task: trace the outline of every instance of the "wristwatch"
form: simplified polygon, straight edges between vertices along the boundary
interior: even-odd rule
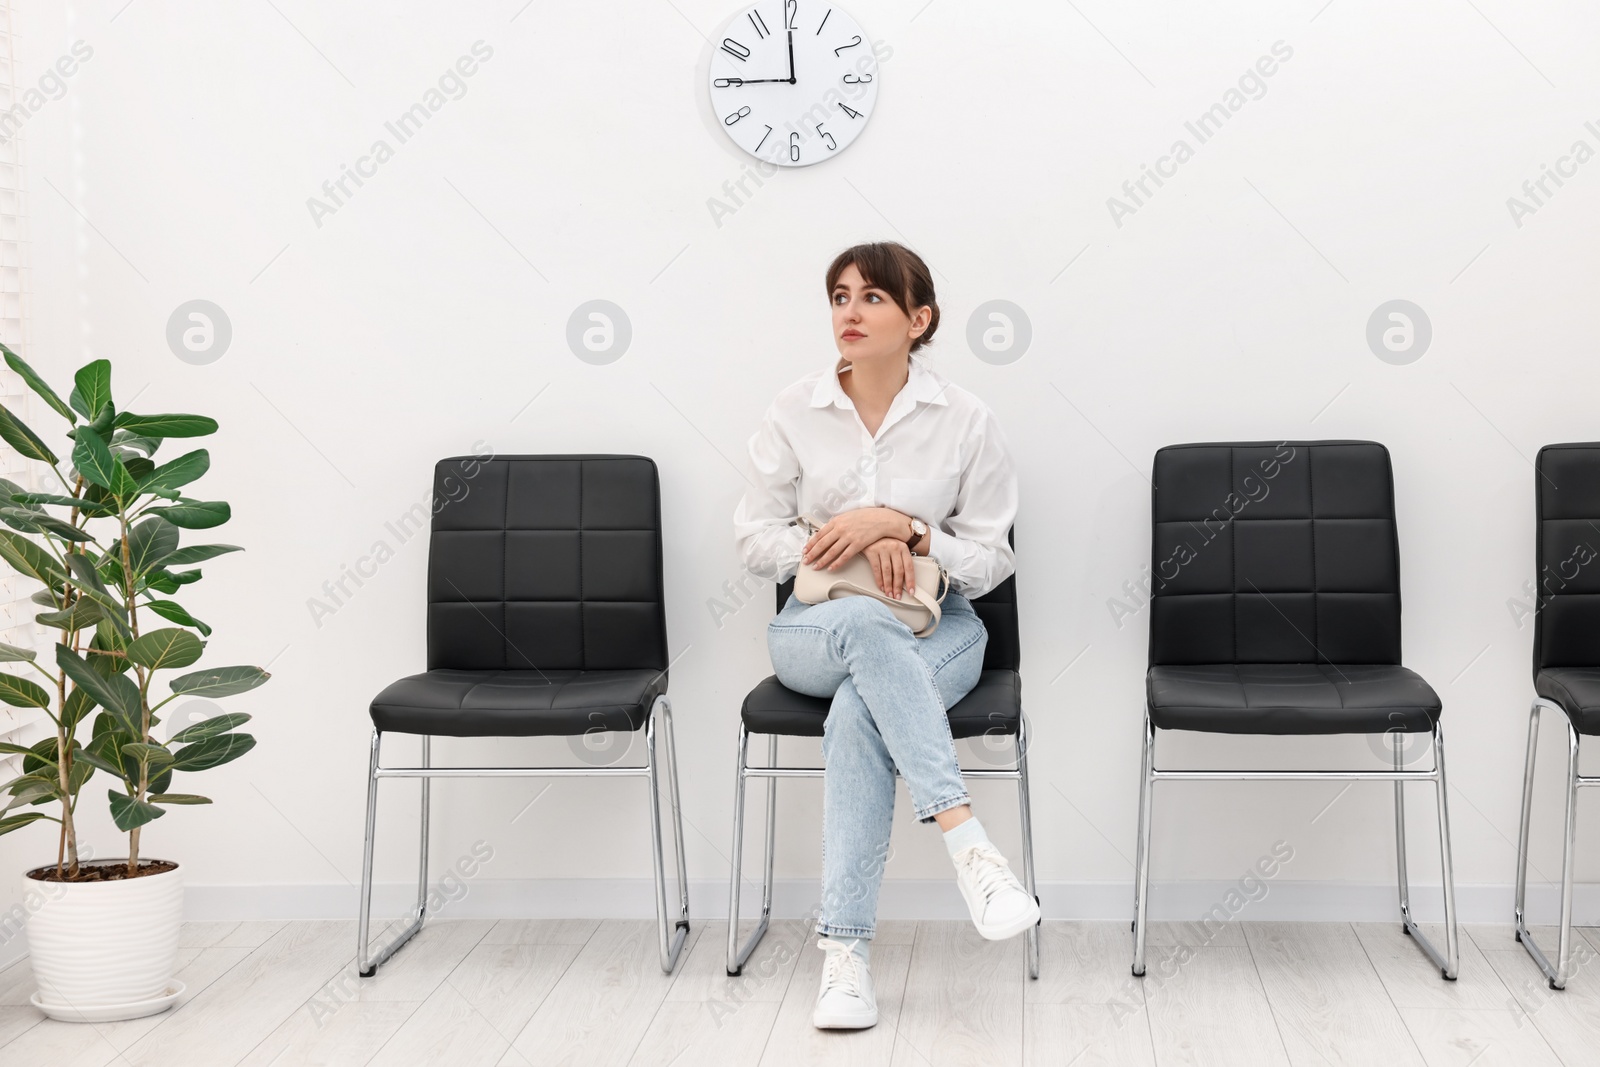
[[[927,525],[919,519],[912,517],[908,517],[912,528],[912,534],[907,540],[908,547],[913,547],[920,542],[923,537],[927,534],[929,529]]]

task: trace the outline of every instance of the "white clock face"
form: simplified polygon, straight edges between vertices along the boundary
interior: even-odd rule
[[[806,166],[834,157],[855,140],[869,120],[877,93],[878,65],[871,43],[852,17],[824,0],[763,0],[733,16],[721,31],[711,63],[710,97],[713,109],[731,140],[750,155],[783,166]]]

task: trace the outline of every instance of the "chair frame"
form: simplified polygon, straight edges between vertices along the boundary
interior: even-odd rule
[[[1155,732],[1147,706],[1144,721],[1144,735],[1141,759],[1141,785],[1136,868],[1134,887],[1134,945],[1133,976],[1142,977],[1146,974],[1146,934],[1154,783],[1167,780],[1228,781],[1292,780],[1297,781],[1394,781],[1398,887],[1403,932],[1412,937],[1441,972],[1443,979],[1455,981],[1459,971],[1459,950],[1449,829],[1443,734],[1437,719],[1432,730],[1434,768],[1427,771],[1405,771],[1403,752],[1404,733],[1394,730],[1394,771],[1364,770],[1302,771],[1246,770],[1160,770],[1155,767]],[[1441,851],[1446,932],[1446,953],[1442,955],[1416,924],[1410,910],[1403,787],[1407,781],[1433,781],[1436,792]]]
[[[649,784],[659,958],[663,972],[671,973],[679,960],[689,929],[688,888],[677,762],[670,701],[665,694],[657,696],[645,725],[646,764],[597,768],[568,767],[434,767],[430,760],[430,735],[404,735],[421,737],[421,766],[409,767],[384,767],[380,765],[381,730],[372,730],[357,946],[358,973],[364,978],[375,976],[377,969],[421,929],[427,914],[430,779],[434,778],[579,777],[645,777]],[[418,778],[421,782],[421,824],[417,903],[411,924],[374,956],[369,956],[369,928],[377,806],[377,786],[380,778]],[[679,896],[677,919],[669,919],[666,890],[660,804],[660,776],[655,742],[659,719],[665,739]]]
[[[1600,776],[1585,777],[1579,774],[1580,734],[1563,708],[1548,699],[1536,698],[1530,709],[1518,848],[1514,909],[1515,939],[1523,945],[1545,975],[1551,990],[1564,990],[1571,973],[1572,921],[1575,863],[1576,804],[1579,788],[1600,785]],[[1542,711],[1555,713],[1566,725],[1568,743],[1559,936],[1556,965],[1552,965],[1535,941],[1526,924],[1526,892],[1532,804],[1532,789],[1536,763],[1538,730]]]
[[[769,927],[774,879],[776,807],[776,787],[779,778],[823,778],[826,768],[778,766],[777,743],[781,734],[768,734],[768,753],[766,766],[751,766],[748,761],[750,732],[741,717],[738,735],[726,969],[728,976],[737,976]],[[738,934],[747,781],[751,778],[766,778],[766,815],[761,912],[758,925],[741,948]],[[1027,891],[1037,902],[1027,764],[1027,715],[1022,713],[1014,740],[1015,757],[1013,767],[988,770],[962,770],[963,779],[1016,781],[1023,852],[1023,881]],[[1028,976],[1036,980],[1039,975],[1039,923],[1025,931]]]

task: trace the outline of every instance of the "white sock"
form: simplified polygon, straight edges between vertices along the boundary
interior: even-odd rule
[[[950,830],[943,831],[943,838],[952,859],[962,850],[972,846],[990,842],[977,817],[974,815]]]

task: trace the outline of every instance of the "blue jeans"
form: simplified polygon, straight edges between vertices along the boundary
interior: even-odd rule
[[[816,932],[829,937],[873,938],[878,893],[888,852],[895,801],[896,768],[906,781],[918,822],[930,823],[937,812],[970,803],[961,775],[946,712],[979,682],[988,634],[968,600],[952,591],[942,601],[940,624],[931,636],[921,639],[884,604],[867,596],[851,596],[810,606],[792,597],[769,625],[767,639],[775,674],[786,687],[807,695],[832,698],[821,747],[825,766],[822,898]]]

